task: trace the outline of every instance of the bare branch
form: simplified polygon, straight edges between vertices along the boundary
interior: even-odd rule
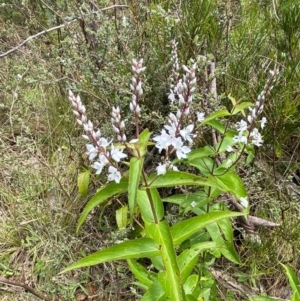
[[[0,283],[2,283],[11,286],[21,287],[35,296],[40,299],[46,301],[50,301],[53,299],[50,299],[43,295],[38,292],[24,283],[14,282],[9,280],[3,279],[5,278],[0,278]]]
[[[77,19],[75,19],[71,21],[71,22],[57,26],[51,28],[38,33],[32,36],[30,36],[26,39],[20,44],[15,47],[4,53],[0,54],[0,58],[4,57],[17,50],[24,45],[29,41],[42,35],[50,32],[57,29],[62,28],[66,26],[75,21],[77,21]]]
[[[31,40],[36,38],[40,36],[55,30],[65,27],[74,22],[79,20],[79,18],[76,18],[72,20],[63,24],[53,27],[38,33],[32,36],[30,36],[26,39],[20,44],[6,52],[0,54],[0,58],[2,58],[16,51],[21,47]],[[107,7],[99,10],[99,11],[103,11],[114,8],[119,7],[129,7],[126,5],[114,5]],[[94,11],[93,13],[95,13]]]

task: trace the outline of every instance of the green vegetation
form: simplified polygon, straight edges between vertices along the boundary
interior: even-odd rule
[[[171,1],[167,0],[83,1],[3,0],[0,6],[0,300],[168,300],[225,300],[299,300],[299,280],[293,270],[299,271],[300,233],[299,221],[300,101],[300,7],[296,0],[259,1],[211,0]],[[111,123],[112,106],[118,106],[125,121],[128,141],[136,137],[136,119],[128,107],[133,95],[129,87],[132,76],[132,59],[141,59],[146,69],[142,74],[143,92],[139,122],[139,143],[130,145],[132,154],[122,166],[125,175],[119,184],[107,182],[106,170],[98,177],[87,157],[82,127],[77,124],[68,97],[68,90],[79,96],[86,108],[88,118],[110,141],[115,135]],[[185,72],[182,65],[190,67],[197,62],[194,100],[185,125],[197,123],[196,112],[204,112],[206,118],[195,130],[193,151],[185,159],[172,161],[180,170],[179,174],[169,171],[152,182],[162,156],[154,146],[153,137],[159,134],[171,111],[176,114],[176,104],[170,105],[168,98],[171,85],[177,83],[172,40],[178,41],[179,79]],[[248,106],[253,108],[262,90],[266,92],[262,115],[268,119],[262,133],[264,142],[261,148],[250,144],[230,155],[226,151],[236,133],[235,124],[249,114]],[[251,206],[237,213],[240,202],[246,195]],[[260,221],[220,217],[248,214]],[[279,70],[272,80],[273,89],[264,87],[272,77],[269,70]],[[227,157],[237,163],[231,167],[225,166]],[[269,227],[261,225],[261,221],[274,223]],[[155,202],[149,208],[145,204],[151,199]],[[172,283],[173,290],[168,289],[167,283]],[[195,208],[191,205],[194,200],[198,203]],[[196,178],[198,186],[191,185]]]

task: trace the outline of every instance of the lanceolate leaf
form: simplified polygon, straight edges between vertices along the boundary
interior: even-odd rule
[[[138,205],[143,217],[146,221],[150,223],[154,223],[159,221],[163,218],[164,214],[164,208],[158,192],[155,188],[151,188],[153,189],[141,190],[140,188],[137,192],[137,201]]]
[[[185,240],[202,228],[214,222],[216,222],[221,219],[226,218],[244,215],[244,213],[236,212],[211,212],[204,215],[194,217],[178,223],[171,228],[172,238],[173,236],[173,242],[175,246],[180,244]]]
[[[134,259],[128,259],[127,262],[131,271],[134,275],[137,280],[148,287],[150,287],[153,283],[153,281],[150,276],[149,272],[144,266],[139,263]]]
[[[231,172],[227,172],[224,174],[219,176],[215,175],[213,176],[209,176],[208,178],[211,184],[214,183],[217,187],[223,191],[228,192],[229,192],[234,195],[239,199],[242,197],[246,197],[247,193],[243,183],[241,179],[236,173]]]
[[[77,231],[78,231],[85,220],[90,211],[92,211],[96,206],[105,204],[108,202],[109,198],[115,195],[126,192],[128,188],[128,180],[123,178],[124,179],[121,179],[120,183],[111,183],[106,186],[95,194],[93,198],[88,202],[80,216],[77,227]]]
[[[199,254],[205,250],[216,248],[216,246],[215,242],[203,242],[195,245],[194,245],[189,249],[184,250],[178,257],[178,264],[180,271],[182,284],[183,282],[184,284],[190,274],[197,263],[199,258]]]
[[[167,296],[163,289],[161,284],[159,280],[157,278],[156,280],[152,285],[147,291],[143,297],[142,297],[141,301],[163,301],[167,300]]]
[[[293,270],[289,267],[288,266],[281,263],[281,264],[285,270],[287,277],[288,275],[289,282],[295,296],[295,300],[300,300],[300,282],[297,276]]]
[[[137,258],[150,257],[156,256],[160,254],[160,250],[159,246],[153,239],[147,238],[141,238],[137,239],[123,242],[99,251],[88,256],[71,265],[65,269],[60,273],[62,273],[78,268],[91,266],[99,264],[104,262],[108,262],[117,260]]]
[[[203,122],[203,124],[207,124],[209,121],[214,120],[221,117],[230,116],[231,114],[231,113],[227,111],[229,110],[221,110],[217,111],[211,114],[207,117],[205,119]]]
[[[166,175],[161,175],[157,177],[157,174],[153,174],[149,177],[148,182],[148,183],[152,183],[151,184],[150,188],[169,187],[180,185],[188,185],[201,186],[208,185],[206,179],[203,178],[195,175],[183,172],[171,171],[167,171]]]
[[[129,179],[128,190],[128,198],[129,208],[130,218],[130,222],[132,222],[133,217],[136,205],[136,200],[137,192],[139,184],[141,172],[143,167],[144,157],[139,158],[133,157],[130,161]]]
[[[152,234],[154,239],[160,246],[160,250],[163,260],[169,285],[172,289],[165,293],[170,293],[169,297],[171,301],[179,301],[183,300],[183,290],[181,284],[180,277],[180,273],[174,248],[171,234],[169,226],[166,221],[162,221],[157,224],[148,225],[148,229]]]
[[[235,263],[239,264],[240,262],[238,255],[235,250],[232,240],[226,240],[226,242],[223,238],[223,233],[221,233],[218,223],[212,223],[206,227],[212,239],[217,245],[221,247],[220,251],[225,257]]]
[[[204,147],[193,151],[187,155],[188,160],[190,161],[194,159],[199,158],[205,157],[212,156],[216,155],[216,153],[214,149],[210,146],[204,146]]]
[[[86,197],[87,195],[88,187],[90,179],[90,173],[91,173],[89,169],[87,169],[82,171],[81,171],[78,176],[78,188],[79,192],[82,197]]]

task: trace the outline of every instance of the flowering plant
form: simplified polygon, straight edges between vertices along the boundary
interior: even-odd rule
[[[93,208],[106,204],[111,197],[127,192],[129,210],[124,212],[126,217],[122,227],[135,227],[135,220],[141,217],[143,228],[139,238],[124,241],[88,256],[66,268],[64,272],[109,261],[126,259],[130,269],[137,279],[139,284],[146,292],[141,300],[199,300],[204,294],[199,285],[200,278],[195,269],[198,263],[199,254],[208,250],[217,256],[221,254],[237,264],[239,259],[233,245],[233,233],[229,218],[247,214],[249,210],[249,203],[246,190],[241,179],[235,171],[236,164],[246,152],[248,164],[254,157],[254,146],[260,147],[263,141],[256,124],[264,129],[266,118],[258,119],[263,110],[263,105],[266,95],[270,92],[278,71],[272,71],[269,79],[254,105],[248,102],[238,103],[231,96],[232,107],[230,111],[224,109],[209,113],[209,107],[203,104],[202,112],[194,110],[193,101],[196,97],[198,62],[192,61],[190,66],[183,66],[184,75],[179,79],[179,67],[176,49],[178,43],[172,42],[172,60],[173,66],[169,99],[174,111],[170,113],[163,129],[150,140],[151,134],[148,129],[142,131],[139,126],[139,120],[141,113],[141,102],[144,96],[142,81],[144,71],[143,60],[132,60],[133,77],[130,86],[132,97],[129,107],[135,119],[135,138],[129,141],[126,135],[126,126],[119,107],[112,107],[111,120],[113,129],[116,134],[116,142],[102,136],[100,130],[95,130],[92,122],[87,118],[86,109],[79,97],[69,91],[69,98],[78,122],[84,130],[83,138],[88,141],[86,147],[89,160],[93,161],[92,166],[98,175],[108,169],[108,184],[101,188],[88,203],[81,214],[78,224],[79,229]],[[163,201],[178,204],[184,213],[192,212],[189,216],[173,224],[166,221]],[[156,167],[156,172],[148,174],[144,166],[147,150],[154,146],[161,155],[161,160]],[[210,127],[213,143],[193,150],[196,138],[203,127]],[[225,205],[220,206],[219,196],[229,194],[239,201],[240,212],[230,212]],[[171,195],[163,199],[158,190],[165,187],[190,187],[188,192]],[[137,260],[144,257],[151,258],[152,268],[147,269]],[[245,118],[236,123],[235,128],[231,129],[232,119],[239,114],[243,114]],[[205,241],[200,234],[204,231],[210,235]],[[249,115],[245,114],[245,109],[249,109]]]

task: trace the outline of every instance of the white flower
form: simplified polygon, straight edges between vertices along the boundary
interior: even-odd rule
[[[98,141],[99,145],[105,149],[110,144],[112,140],[109,142],[108,142],[106,138],[101,137]]]
[[[155,146],[159,149],[159,153],[160,152],[164,149],[166,149],[171,145],[173,140],[175,139],[164,130],[162,130],[161,135],[153,137],[153,140],[157,142]]]
[[[179,171],[177,167],[178,166],[172,165],[169,167],[174,171]]]
[[[178,137],[177,139],[176,137],[175,143],[172,144],[174,147],[176,151],[176,154],[178,159],[185,158],[186,158],[186,154],[190,152],[192,150],[188,147],[183,145],[183,143],[180,137]]]
[[[263,129],[264,128],[266,123],[267,123],[267,121],[266,117],[263,117],[261,121],[261,128]]]
[[[98,149],[91,144],[87,144],[86,146],[87,150],[87,155],[89,156],[89,160],[93,160],[98,154]]]
[[[250,205],[249,204],[247,197],[241,197],[240,200],[241,205],[245,208],[246,208]]]
[[[230,146],[227,146],[226,151],[228,152],[232,152],[233,150],[234,149]]]
[[[257,128],[254,128],[252,132],[251,131],[250,136],[252,139],[252,143],[257,146],[259,147],[262,146],[263,142],[261,134],[259,133]]]
[[[112,166],[110,166],[108,172],[109,170],[108,181],[116,181],[114,182],[119,183],[121,179],[121,175],[119,171],[116,168]]]
[[[159,164],[156,169],[157,173],[157,175],[164,175],[166,173],[167,169],[167,164],[165,164],[159,163]]]
[[[246,144],[247,144],[247,137],[242,135],[242,134],[237,135],[239,136],[234,136],[233,139],[235,142],[240,142]]]
[[[100,174],[101,173],[104,166],[103,164],[97,161],[91,166],[95,169],[96,169],[96,174]]]
[[[205,113],[203,112],[197,112],[196,115],[197,113],[197,118],[198,122],[201,122],[205,120]]]
[[[121,162],[119,161],[122,160],[122,159],[127,157],[127,155],[123,153],[123,151],[117,148],[114,148],[114,145],[112,145],[110,154],[111,154],[112,159],[117,162]]]
[[[168,98],[171,104],[173,104],[176,99],[175,100],[175,95],[173,91],[174,90],[170,90],[170,92],[168,96]]]
[[[107,157],[108,156],[108,152],[106,157],[104,154],[100,154],[99,157],[99,162],[105,166],[105,165],[109,163],[109,161]]]
[[[194,126],[192,123],[191,125],[189,125],[185,128],[182,130],[180,130],[180,134],[184,140],[186,140],[192,143],[193,141],[191,137],[192,136],[194,136],[190,133],[192,133]]]
[[[100,154],[99,157],[98,161],[94,162],[95,163],[91,166],[95,169],[96,169],[96,174],[100,174],[101,173],[104,166],[109,163],[107,156],[103,155],[105,154]]]
[[[241,122],[237,122],[236,127],[236,128],[239,133],[243,133],[246,129],[247,130],[248,125],[247,124],[244,120],[239,121]]]

